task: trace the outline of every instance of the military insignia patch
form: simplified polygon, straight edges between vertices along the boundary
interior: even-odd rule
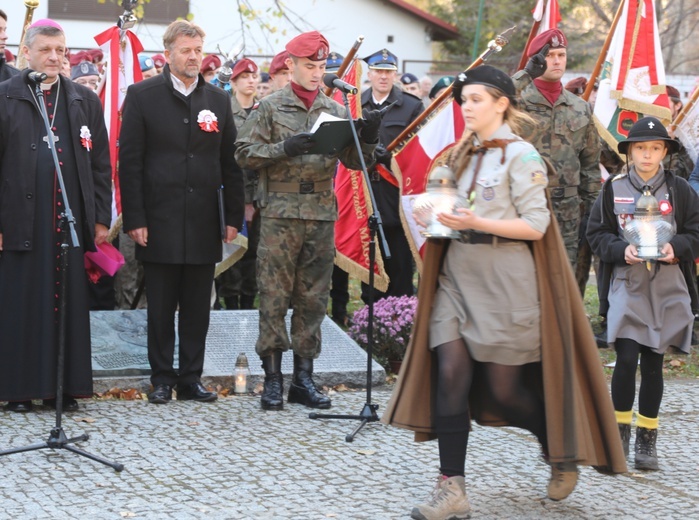
[[[492,187],[488,187],[483,189],[482,194],[482,198],[486,201],[490,201],[494,199],[495,195],[495,191]]]
[[[547,183],[547,177],[545,172],[541,171],[534,171],[536,172],[532,172],[531,176],[532,184],[537,185],[546,185]]]
[[[554,47],[559,47],[560,45],[560,41],[557,35],[554,35],[551,39],[551,46]]]

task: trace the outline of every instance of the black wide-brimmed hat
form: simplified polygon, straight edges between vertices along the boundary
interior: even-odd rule
[[[460,106],[462,104],[461,91],[464,86],[472,84],[478,84],[495,88],[503,92],[504,96],[509,98],[512,103],[516,105],[516,92],[514,84],[511,78],[504,72],[494,67],[487,65],[482,65],[460,73],[452,84],[452,93],[455,100]]]
[[[629,144],[634,142],[661,141],[665,142],[669,153],[677,153],[679,150],[679,143],[670,137],[666,129],[659,119],[649,116],[640,119],[632,126],[626,139],[619,142],[617,147],[619,152],[626,155],[628,151]]]

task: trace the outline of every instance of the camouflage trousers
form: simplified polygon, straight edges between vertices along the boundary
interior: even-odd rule
[[[257,279],[259,294],[259,337],[256,344],[256,352],[262,358],[277,350],[286,351],[290,348],[301,357],[314,359],[319,356],[321,348],[321,324],[326,314],[335,251],[334,238],[334,222],[296,219],[266,218],[262,216],[260,238],[257,255]],[[293,311],[291,319],[291,341],[286,333],[285,317],[289,308]]]
[[[558,220],[559,227],[562,237],[573,271],[575,272],[578,258],[579,234],[580,220],[568,220],[564,221]]]

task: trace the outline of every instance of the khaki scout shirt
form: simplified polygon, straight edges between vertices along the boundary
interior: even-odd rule
[[[550,214],[546,204],[545,189],[548,183],[546,169],[540,155],[533,146],[512,133],[509,125],[504,124],[489,139],[518,139],[517,142],[510,143],[506,146],[504,164],[502,160],[504,151],[500,148],[489,148],[485,153],[475,183],[474,211],[480,217],[499,220],[521,218],[535,230],[544,233],[550,222]],[[468,197],[468,191],[472,183],[477,158],[475,154],[460,178],[458,186],[460,194]],[[477,140],[474,145],[479,146]]]
[[[588,210],[592,207],[601,187],[600,158],[600,144],[589,104],[585,101],[564,89],[553,105],[539,92],[529,75],[524,71],[519,71],[512,78],[520,98],[519,108],[524,110],[538,122],[537,127],[525,127],[521,134],[523,138],[532,143],[540,154],[551,162],[558,176],[558,183],[560,187],[577,186],[580,199],[572,197],[567,201],[553,200],[554,208],[560,220],[576,220],[580,215],[579,203],[581,198]]]
[[[294,93],[290,84],[262,99],[249,116],[238,133],[236,159],[241,167],[255,170],[269,182],[286,182],[290,183],[330,181],[333,177],[337,166],[338,156],[308,155],[289,157],[284,153],[284,141],[298,133],[309,132],[321,113],[328,113],[336,117],[346,118],[345,108],[320,91],[309,110]],[[262,217],[331,221],[337,220],[337,211],[334,190],[329,190],[311,194],[268,192],[267,205],[261,208]],[[353,142],[339,154],[339,158],[349,169],[362,169]],[[362,150],[366,163],[370,163],[375,146],[361,143]]]

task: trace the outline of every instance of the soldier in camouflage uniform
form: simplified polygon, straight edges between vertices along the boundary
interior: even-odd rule
[[[563,89],[560,79],[565,72],[567,39],[559,29],[550,29],[533,39],[528,50],[529,61],[523,70],[512,76],[520,98],[520,107],[529,113],[538,124],[523,130],[522,137],[532,143],[543,157],[550,161],[558,175],[558,183],[548,188],[571,264],[575,267],[582,215],[589,213],[601,186],[599,162],[600,156],[599,138],[588,103]]]
[[[292,83],[260,101],[241,128],[237,143],[236,158],[242,167],[257,170],[260,176],[258,203],[261,208],[261,230],[258,251],[257,275],[260,301],[259,330],[256,350],[262,361],[266,376],[260,405],[265,410],[281,410],[283,406],[282,353],[292,348],[294,352],[294,375],[287,400],[315,408],[330,408],[331,400],[318,391],[312,379],[313,360],[319,356],[321,345],[320,327],[325,315],[334,257],[334,226],[337,210],[332,184],[338,157],[309,153],[315,144],[309,131],[322,112],[345,118],[343,107],[320,92],[328,51],[328,42],[319,32],[313,31],[294,38],[285,46],[290,55],[287,64],[292,72]],[[378,137],[380,114],[375,111],[367,114],[366,123],[361,131],[362,149],[366,162],[370,162],[375,147]],[[350,144],[339,153],[339,158],[348,168],[359,169],[361,165],[354,145]],[[286,332],[285,317],[290,306],[293,311],[291,322],[291,342]]]
[[[260,220],[255,205],[255,194],[257,189],[258,175],[255,170],[243,169],[245,184],[245,219],[247,227],[248,248],[242,258],[217,278],[218,296],[222,297],[227,310],[244,309],[253,309],[257,292],[256,271],[257,246],[259,241]],[[231,100],[233,116],[236,129],[240,129],[252,110],[255,103],[256,86],[259,79],[259,68],[255,62],[247,58],[239,59],[233,68],[230,81],[233,93]]]

